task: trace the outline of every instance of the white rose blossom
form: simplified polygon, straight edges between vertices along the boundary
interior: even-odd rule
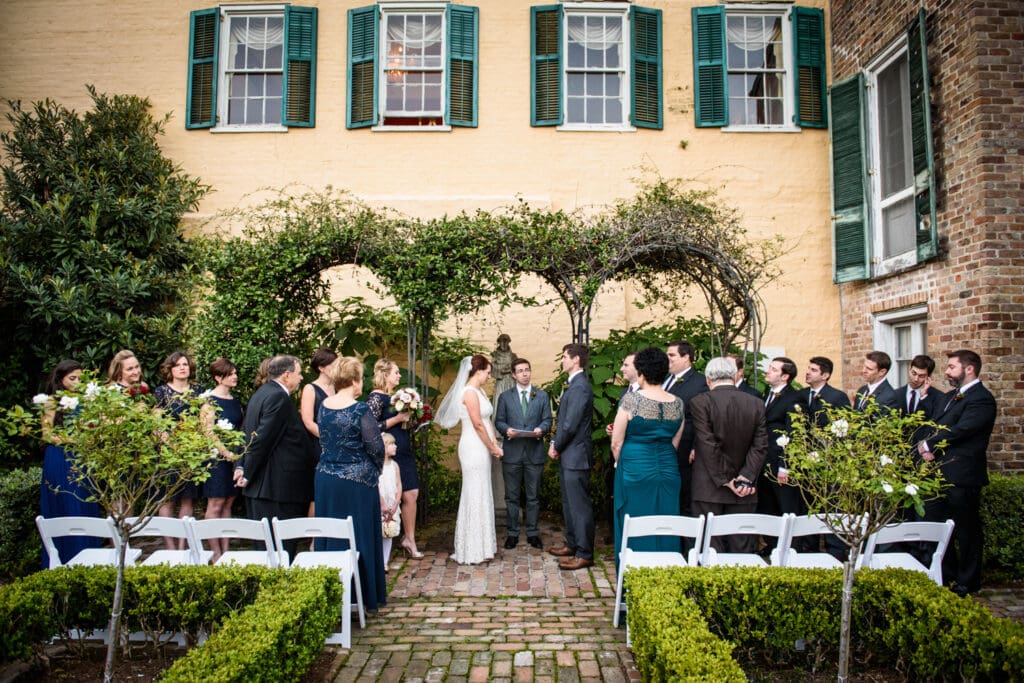
[[[221,429],[227,431],[233,430],[234,426],[232,422],[226,419],[222,418],[217,421],[216,426]]]
[[[99,394],[102,388],[100,384],[96,382],[89,382],[86,386],[84,393],[85,397],[93,397]]]
[[[818,462],[820,459],[820,454],[816,451],[812,451],[807,454],[807,459],[812,462]]]
[[[905,491],[908,495],[915,496],[918,494],[918,487],[912,483],[905,486]]]
[[[847,436],[849,429],[849,423],[843,419],[837,419],[829,425],[829,430],[833,435],[841,438]]]
[[[893,464],[893,459],[886,455],[882,455],[880,460],[882,467]]]
[[[74,410],[78,408],[79,402],[79,398],[72,396],[62,396],[59,402],[60,407],[66,410]]]
[[[790,443],[790,439],[787,435],[783,434],[778,437],[776,441],[777,445],[784,448]]]
[[[44,404],[49,400],[49,396],[44,393],[33,395],[32,400],[33,404],[38,405]]]
[[[891,494],[894,490],[892,486],[892,485],[887,482],[883,482],[882,487],[883,491],[887,494]]]

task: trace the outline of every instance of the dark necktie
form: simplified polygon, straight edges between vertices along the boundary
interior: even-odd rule
[[[521,391],[521,404],[523,417],[525,418],[527,414],[528,406],[528,398],[527,391]]]
[[[814,400],[817,395],[817,393],[815,390],[811,389],[809,393],[809,397],[808,406],[813,406]]]
[[[767,398],[765,402],[765,408],[767,409],[772,403],[774,399],[776,394],[774,391],[770,391]]]
[[[668,392],[674,384],[676,380],[676,376],[671,374],[666,381],[664,389]]]
[[[863,410],[870,395],[870,391],[869,390],[861,394],[858,401],[857,406],[857,410]]]
[[[912,414],[916,411],[918,401],[918,397],[917,392],[912,390],[909,397],[908,404],[908,412]]]

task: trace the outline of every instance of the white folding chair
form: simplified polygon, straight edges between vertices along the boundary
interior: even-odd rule
[[[708,514],[706,526],[700,558],[700,564],[705,567],[724,565],[755,566],[767,566],[767,562],[757,553],[735,553],[719,552],[710,545],[713,538],[734,535],[766,535],[781,538],[785,532],[785,528],[789,521],[782,516],[778,516],[754,513],[740,513],[721,515]]]
[[[187,549],[179,550],[157,549],[142,562],[143,567],[163,564],[172,566],[185,565],[208,565],[214,552],[204,549],[193,535],[192,517],[178,518],[152,516],[139,528],[132,532],[131,537],[165,537],[185,539]],[[133,517],[126,520],[127,525],[136,525],[140,518]]]
[[[874,569],[889,568],[900,568],[924,572],[939,586],[943,585],[942,560],[949,543],[954,527],[954,521],[949,519],[944,522],[905,522],[887,526],[870,535],[866,542],[862,566]],[[936,543],[929,567],[924,565],[908,552],[875,553],[877,545],[889,543],[927,543]]]
[[[274,516],[272,523],[278,553],[289,567],[329,567],[339,570],[339,579],[343,586],[343,601],[341,609],[342,630],[327,637],[325,644],[340,644],[346,648],[351,648],[351,589],[354,585],[360,627],[365,628],[364,607],[358,563],[359,553],[356,546],[353,522],[350,516],[343,519],[324,517],[311,517],[280,520]],[[349,546],[347,550],[313,551],[298,552],[288,565],[284,541],[297,538],[327,538],[345,540]]]
[[[697,565],[697,550],[701,545],[705,520],[703,515],[697,518],[669,515],[656,515],[635,517],[625,514],[623,523],[616,591],[612,625],[618,627],[620,618],[620,609],[626,608],[623,599],[623,577],[628,569],[644,567],[679,566]],[[627,547],[631,538],[661,536],[684,537],[694,539],[694,548],[689,551],[689,562],[680,552],[666,551],[638,551]]]
[[[214,538],[239,539],[263,542],[266,550],[227,550],[214,564],[262,565],[274,568],[281,566],[282,559],[275,550],[268,520],[265,517],[259,520],[232,518],[222,518],[198,520],[190,519],[194,539],[201,544],[202,541]],[[283,558],[285,565],[288,558]]]
[[[771,551],[771,566],[777,566],[807,568],[842,568],[842,563],[828,553],[816,552],[797,552],[792,546],[792,539],[809,536],[814,536],[834,533],[827,524],[824,517],[820,515],[796,515],[792,513],[788,513],[782,517],[788,518],[784,534],[780,536],[776,548]]]
[[[49,558],[49,570],[64,566],[116,566],[123,542],[112,518],[84,517],[77,516],[46,518],[40,515],[36,517],[36,525]],[[82,550],[64,564],[61,561],[53,538],[67,536],[92,537],[110,540],[113,548],[93,548]],[[125,566],[134,565],[142,550],[129,548],[125,551]]]

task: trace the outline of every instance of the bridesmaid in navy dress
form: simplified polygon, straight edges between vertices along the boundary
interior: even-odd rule
[[[335,394],[333,384],[326,370],[337,357],[336,353],[329,349],[319,348],[313,355],[310,361],[311,368],[317,375],[316,379],[302,388],[300,396],[300,414],[303,424],[314,440],[314,447],[317,458],[320,453],[319,432],[317,421],[322,403],[329,396]],[[315,516],[315,503],[310,503],[309,516]]]
[[[315,503],[318,516],[339,518],[352,517],[359,565],[362,595],[366,609],[373,611],[386,602],[386,591],[379,492],[379,478],[384,460],[384,444],[376,422],[367,404],[357,400],[362,388],[362,363],[356,358],[342,357],[329,366],[336,393],[324,400],[318,422],[322,450],[315,477]],[[330,539],[315,539],[314,550],[342,550],[346,544],[342,541]]]
[[[412,415],[408,412],[397,413],[391,406],[391,395],[398,387],[401,381],[401,374],[398,365],[391,360],[382,358],[374,366],[373,382],[374,390],[367,398],[367,403],[378,423],[379,431],[391,434],[396,442],[397,450],[394,460],[399,466],[401,480],[403,484],[401,511],[403,534],[401,545],[411,557],[418,559],[425,556],[418,550],[415,537],[415,529],[419,483],[415,459],[410,436],[405,424]]]
[[[170,354],[160,365],[160,373],[168,382],[159,386],[153,392],[158,406],[177,419],[189,406],[188,399],[198,397],[202,391],[201,387],[191,382],[195,375],[193,361],[183,352],[177,351]],[[198,486],[192,481],[185,483],[173,497],[160,506],[158,514],[163,517],[175,517],[175,504],[180,501],[179,518],[193,515],[194,501],[198,496]],[[185,549],[187,540],[181,539],[164,538],[167,549]]]
[[[99,507],[98,503],[85,500],[91,495],[89,488],[76,481],[75,456],[57,443],[51,442],[45,450],[42,474],[40,508],[42,516],[46,518],[73,516],[99,517]],[[43,416],[45,435],[53,425],[60,426],[73,419],[74,415],[62,411],[53,396],[59,391],[72,389],[80,380],[82,365],[75,360],[62,360],[56,365],[46,387],[49,405]],[[61,563],[66,562],[85,549],[99,547],[101,539],[86,537],[73,537],[67,536],[54,539]],[[44,548],[43,567],[49,566]]]
[[[234,461],[238,455],[221,446],[219,456],[212,462],[208,479],[202,484],[202,494],[207,500],[205,519],[230,518],[235,497],[241,493],[241,489],[236,486],[233,479]],[[221,357],[212,362],[209,367],[210,374],[217,385],[206,395],[216,409],[215,419],[225,428],[229,422],[233,430],[240,431],[244,415],[242,404],[231,392],[238,385],[238,376],[236,366],[227,358]],[[210,540],[214,563],[228,548],[228,539],[218,538]]]

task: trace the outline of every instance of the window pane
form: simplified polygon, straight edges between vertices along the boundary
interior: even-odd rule
[[[879,167],[882,192],[882,198],[887,197],[912,185],[912,153],[910,132],[909,91],[906,54],[902,54],[899,59],[878,74],[877,79],[879,131]]]
[[[883,209],[883,256],[886,258],[903,254],[916,248],[914,198],[910,196]]]
[[[244,123],[244,109],[245,99],[231,98],[228,102],[228,124],[239,124]]]
[[[262,99],[246,99],[245,116],[245,123],[262,123],[262,110],[264,102]]]
[[[584,46],[578,43],[570,41],[568,52],[568,67],[574,69],[579,69],[585,67],[585,50]]]
[[[785,73],[781,70],[784,65],[782,31],[784,15],[780,13],[762,14],[745,14],[733,13],[726,16],[727,61],[730,125],[785,125],[785,100],[793,95],[786,89]]]
[[[282,86],[283,78],[281,75],[273,74],[268,74],[266,77],[266,94],[270,97],[282,97]]]
[[[265,102],[264,114],[265,118],[264,123],[269,124],[280,124],[281,120],[281,116],[282,102],[281,98],[267,98]]]
[[[228,80],[229,88],[228,96],[231,98],[240,97],[245,97],[245,87],[246,77],[243,75],[234,75]]]
[[[586,101],[586,119],[588,123],[604,123],[603,110],[603,99],[597,98],[588,98]]]
[[[784,105],[782,99],[771,99],[767,101],[767,118],[766,122],[770,125],[782,125],[784,116]]]
[[[582,98],[574,97],[570,97],[567,101],[567,121],[571,123],[581,123],[585,121],[584,116],[584,101]]]
[[[619,98],[621,85],[621,77],[616,74],[613,74],[608,76],[605,83],[606,95],[610,98]]]
[[[587,74],[585,78],[586,86],[586,94],[590,96],[598,96],[603,95],[603,87],[604,77],[600,74]]]
[[[624,120],[623,116],[622,103],[621,99],[606,99],[606,123],[622,123]]]
[[[584,75],[579,73],[574,74],[568,74],[567,79],[567,92],[570,97],[584,95]]]
[[[248,95],[251,97],[258,97],[264,95],[264,77],[260,76],[253,76],[249,78],[248,85]]]

